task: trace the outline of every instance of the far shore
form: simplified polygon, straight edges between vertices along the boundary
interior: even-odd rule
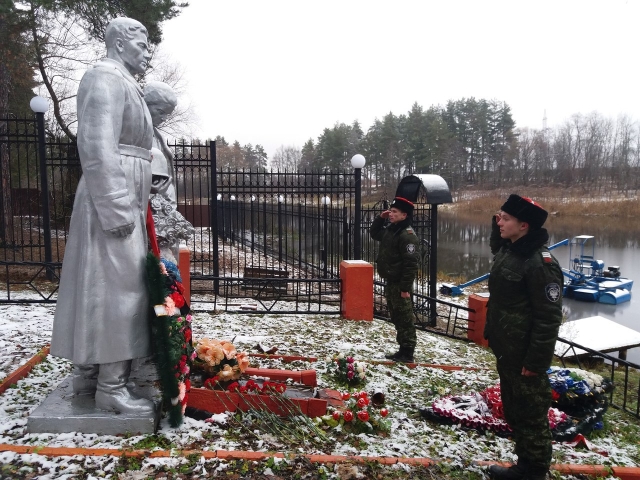
[[[640,200],[635,191],[626,193],[620,192],[596,192],[588,193],[580,189],[540,188],[514,187],[513,189],[487,190],[480,191],[468,190],[457,192],[454,196],[454,204],[442,206],[457,212],[491,213],[497,211],[511,193],[531,198],[541,204],[551,215],[572,217],[581,216],[628,217],[640,220]]]

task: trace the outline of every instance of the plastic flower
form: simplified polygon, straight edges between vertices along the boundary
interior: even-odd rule
[[[174,300],[169,296],[165,297],[164,305],[167,311],[167,314],[171,316],[175,315],[176,307]]]
[[[237,352],[234,346],[231,342],[225,340],[221,340],[220,344],[225,356],[228,360],[234,359],[236,356]]]
[[[240,353],[237,353],[235,358],[238,363],[238,367],[243,374],[249,366],[249,360],[246,353],[242,352],[238,352]]]

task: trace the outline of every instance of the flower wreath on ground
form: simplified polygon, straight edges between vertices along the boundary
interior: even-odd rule
[[[607,393],[613,388],[611,382],[596,374],[582,370],[551,367],[547,372],[552,389],[552,405],[548,413],[550,429],[556,441],[567,441],[572,439],[578,434],[587,434],[593,430],[602,428],[602,417],[607,408]],[[509,436],[512,432],[504,417],[499,384],[477,393],[473,392],[466,395],[449,395],[434,400],[430,406],[419,410],[426,419],[448,424],[458,424],[465,428],[476,429],[482,431],[491,431],[502,436]]]
[[[153,311],[151,318],[151,329],[154,360],[160,381],[164,408],[168,410],[169,424],[173,427],[179,426],[182,422],[191,385],[190,378],[191,366],[196,354],[193,348],[190,309],[183,295],[184,290],[178,268],[174,263],[164,259],[158,259],[152,252],[147,255],[147,271],[150,300]]]

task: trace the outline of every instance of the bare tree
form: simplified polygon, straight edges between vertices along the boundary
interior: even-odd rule
[[[49,11],[31,4],[31,31],[34,51],[38,68],[39,79],[52,103],[55,122],[47,122],[51,126],[55,126],[69,138],[75,139],[76,121],[77,121],[75,100],[79,82],[85,70],[99,58],[104,55],[104,46],[89,37],[85,30],[78,26],[76,19],[62,14]]]
[[[171,137],[176,138],[184,137],[189,138],[194,137],[197,129],[198,119],[190,99],[186,95],[188,83],[185,77],[185,69],[179,62],[173,59],[163,51],[161,45],[154,49],[148,69],[144,76],[143,83],[151,81],[160,81],[165,83],[172,87],[178,98],[178,104],[172,114],[168,116],[166,120],[160,128],[162,132]]]
[[[271,159],[270,165],[272,170],[281,171],[297,171],[301,163],[302,155],[301,150],[294,146],[287,146],[281,145],[276,151]]]

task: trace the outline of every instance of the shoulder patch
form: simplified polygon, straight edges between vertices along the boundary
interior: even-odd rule
[[[541,252],[542,259],[544,263],[552,263],[553,261],[552,255],[547,251],[542,251],[544,252]]]
[[[406,251],[410,254],[411,254],[415,253],[416,249],[414,244],[410,243],[411,244],[407,244],[406,249]]]
[[[548,283],[545,288],[545,293],[548,300],[553,303],[557,302],[560,298],[562,293],[559,283]]]

